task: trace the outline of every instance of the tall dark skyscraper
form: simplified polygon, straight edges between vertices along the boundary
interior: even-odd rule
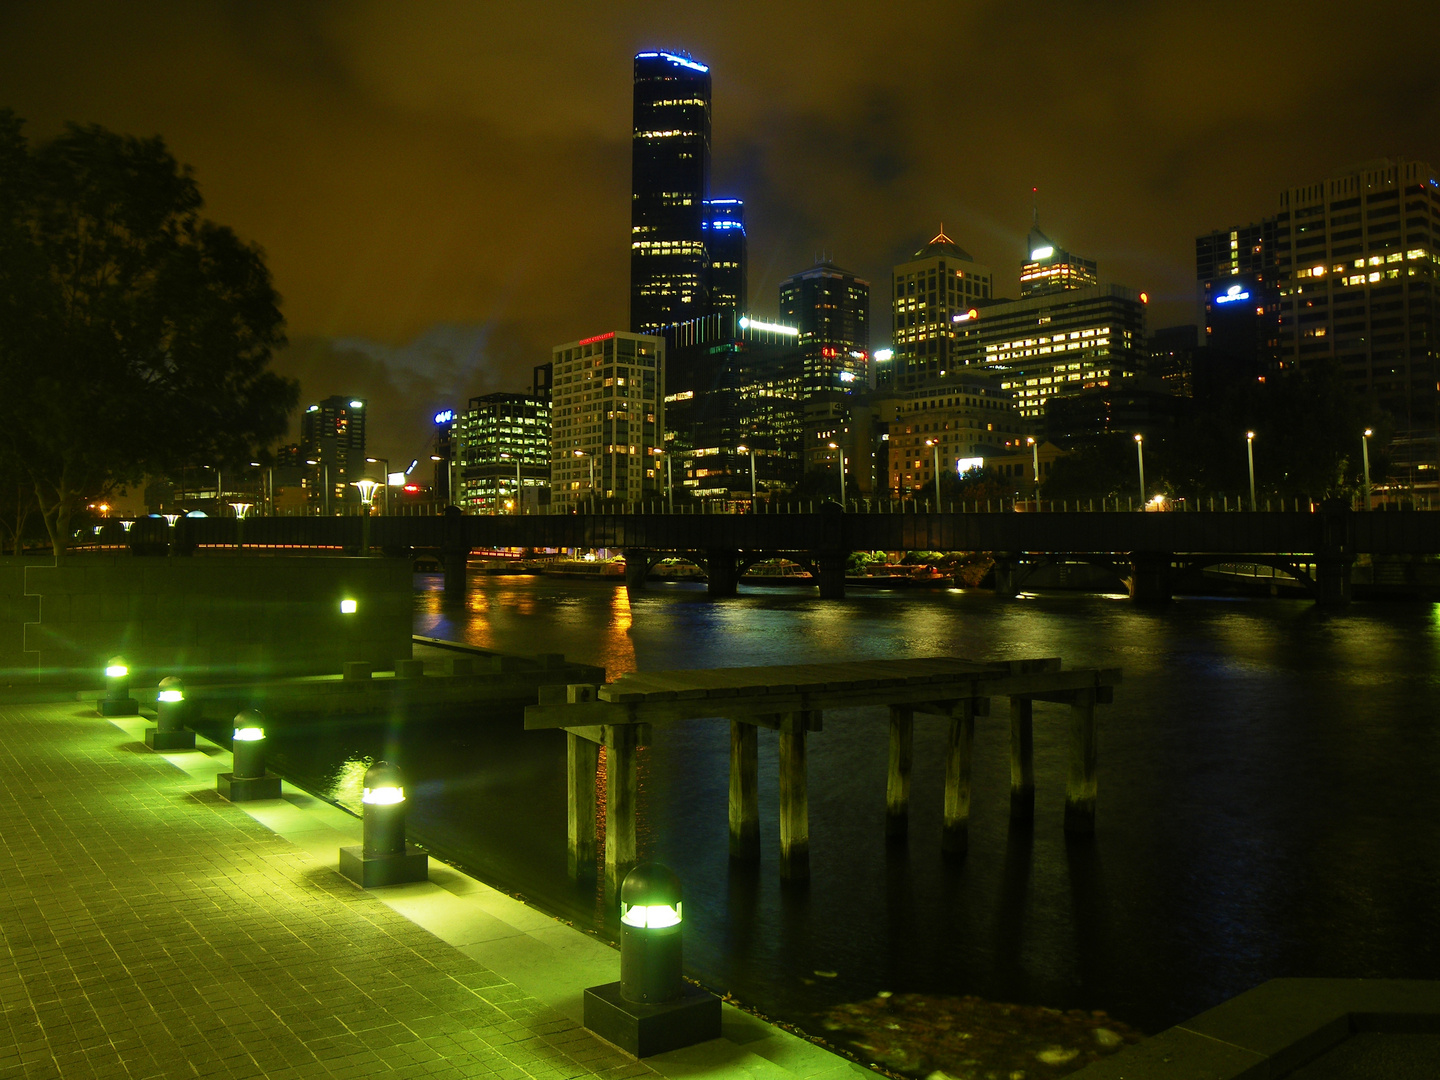
[[[709,312],[710,258],[706,243],[706,201],[709,193],[711,114],[711,80],[709,68],[682,54],[649,50],[635,55],[634,66],[630,328],[633,333],[654,334],[663,326],[703,316]]]
[[[781,283],[779,305],[782,319],[799,328],[799,343],[805,351],[804,393],[807,398],[818,392],[863,390],[869,387],[869,283],[829,261],[822,261],[814,267],[791,276]]]

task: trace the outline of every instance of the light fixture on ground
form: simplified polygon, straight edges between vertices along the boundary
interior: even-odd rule
[[[128,663],[123,657],[115,656],[108,661],[105,669],[106,685],[105,697],[97,703],[98,710],[102,716],[124,716],[137,715],[139,711],[139,704],[129,696],[129,678],[130,672]]]
[[[183,681],[173,675],[161,680],[158,688],[156,708],[157,714],[157,727],[146,731],[145,739],[146,745],[155,751],[195,750],[195,734],[183,726],[188,717],[189,705],[186,700]]]
[[[403,776],[396,766],[380,760],[367,771],[363,781],[362,809],[363,845],[340,847],[339,870],[345,876],[365,888],[427,880],[428,875],[428,856],[407,843],[405,833],[405,797]]]
[[[717,1038],[721,1035],[719,998],[684,982],[681,974],[683,914],[680,881],[670,870],[657,864],[642,864],[629,871],[620,887],[621,980],[584,990],[584,1024],[590,1030],[639,1058]]]
[[[281,798],[281,778],[267,771],[264,763],[266,740],[264,726],[266,717],[257,710],[247,708],[235,716],[232,740],[232,772],[217,775],[217,792],[231,802]]]

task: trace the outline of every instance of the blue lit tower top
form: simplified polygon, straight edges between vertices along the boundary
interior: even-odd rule
[[[632,153],[631,332],[649,334],[664,326],[701,316],[708,310],[709,263],[706,244],[704,203],[709,191],[711,107],[711,82],[709,68],[678,52],[646,51],[635,56]]]
[[[747,246],[743,200],[732,198],[705,200],[703,226],[710,265],[709,294],[709,308],[712,313],[742,312],[748,309],[747,264]]]

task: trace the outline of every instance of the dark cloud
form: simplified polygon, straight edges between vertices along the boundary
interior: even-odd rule
[[[552,346],[627,321],[630,58],[640,46],[686,47],[714,69],[714,184],[749,202],[752,307],[773,313],[778,282],[824,252],[885,288],[889,269],[940,227],[1008,282],[1014,281],[1036,186],[1041,220],[1051,236],[1099,261],[1102,277],[1150,290],[1156,326],[1190,318],[1195,235],[1274,212],[1280,191],[1364,160],[1399,154],[1440,164],[1440,67],[1432,58],[1440,7],[1428,1],[1276,3],[1235,7],[1128,2],[800,3],[503,5],[245,0],[107,3],[54,0],[0,7],[0,96],[43,138],[71,119],[164,138],[195,169],[212,215],[266,248],[295,342],[276,365],[301,377],[306,399],[353,392],[372,398],[374,445],[397,459],[425,437],[433,409],[491,389],[521,389]],[[877,299],[872,322],[883,336],[889,317]]]

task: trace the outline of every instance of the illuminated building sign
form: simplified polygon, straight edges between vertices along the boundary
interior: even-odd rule
[[[873,356],[874,360],[878,362],[887,362],[893,359],[893,349],[886,348],[874,351]]]
[[[1241,286],[1237,285],[1233,285],[1224,294],[1215,296],[1215,303],[1220,304],[1250,299],[1250,292],[1242,290]]]
[[[607,333],[584,339],[577,342],[577,346],[583,346],[614,338],[616,333],[612,331]]]
[[[789,336],[798,336],[799,332],[798,328],[781,325],[752,319],[746,316],[742,316],[739,321],[739,327],[758,331],[776,333]]]
[[[855,377],[854,373],[847,371],[843,371],[839,374],[839,378],[842,383],[851,383],[855,381]]]
[[[436,425],[442,425],[450,423],[454,421],[456,417],[454,410],[446,409],[435,414],[433,419]]]
[[[983,469],[984,465],[984,458],[973,457],[971,458],[961,458],[956,461],[956,473],[962,475],[973,469]]]
[[[1031,251],[1031,257],[1032,261],[1037,261],[1050,258],[1054,255],[1054,250],[1052,246],[1044,246]]]
[[[703,73],[707,73],[709,68],[692,60],[665,52],[652,52],[637,53],[637,58],[649,58],[662,57],[672,63]]]
[[[964,322],[979,318],[979,313],[977,309],[971,308],[965,312],[957,314],[952,317],[952,322]]]

